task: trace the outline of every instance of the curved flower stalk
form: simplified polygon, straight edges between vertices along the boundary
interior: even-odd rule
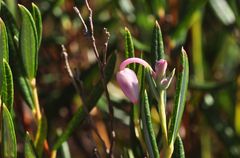
[[[152,68],[146,61],[140,58],[132,57],[134,58],[129,58],[123,61],[120,65],[120,70],[117,74],[117,82],[119,83],[120,87],[124,93],[129,99],[134,104],[138,102],[139,96],[139,91],[138,80],[136,75],[134,71],[128,68],[126,68],[128,64],[137,63],[143,65],[145,68],[149,70],[155,83],[156,83],[157,91],[165,90],[168,88],[175,73],[175,68],[172,72],[168,77],[165,77],[167,66],[167,61],[163,59],[156,61],[155,68],[155,72]],[[156,91],[156,89],[153,89],[154,87],[151,88],[152,91]],[[158,96],[156,99],[158,100]]]

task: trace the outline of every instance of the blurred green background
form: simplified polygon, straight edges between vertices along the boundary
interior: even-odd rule
[[[240,157],[240,0],[234,0],[109,0],[90,0],[89,4],[93,10],[93,19],[98,49],[103,53],[106,39],[103,28],[107,28],[111,35],[109,43],[108,54],[117,53],[118,64],[123,60],[124,52],[124,28],[128,27],[134,39],[134,44],[137,55],[143,54],[147,59],[151,54],[152,31],[156,20],[160,23],[163,36],[165,49],[170,70],[176,67],[179,53],[182,46],[186,49],[190,63],[190,81],[186,107],[183,118],[180,134],[184,142],[186,157],[203,158],[220,157]],[[69,54],[69,62],[77,78],[83,80],[85,91],[89,92],[98,79],[98,74],[97,64],[88,37],[84,36],[83,26],[73,8],[74,6],[78,7],[88,25],[88,11],[83,0],[41,0],[37,1],[21,0],[5,0],[14,15],[19,16],[16,10],[16,2],[29,7],[33,1],[41,10],[43,22],[43,35],[41,48],[39,54],[39,66],[37,79],[40,101],[48,120],[50,145],[56,138],[56,132],[64,128],[82,101],[75,92],[67,73],[61,54],[60,44],[64,44]],[[130,146],[130,133],[128,124],[130,105],[126,100],[116,84],[114,76],[108,86],[111,94],[111,100],[115,108],[115,129],[117,133],[115,154],[124,156]],[[91,146],[86,137],[90,129],[83,124],[76,130],[64,148],[73,157],[91,157]],[[108,116],[106,110],[105,98],[101,97],[91,114],[102,137],[107,143]],[[170,88],[168,93],[169,113],[171,110],[171,105],[175,88]]]

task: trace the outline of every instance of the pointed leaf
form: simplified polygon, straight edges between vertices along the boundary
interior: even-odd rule
[[[151,61],[151,65],[154,66],[155,62],[161,59],[164,59],[164,46],[162,37],[162,33],[159,25],[157,21],[156,21],[153,31],[152,40],[151,53],[152,53],[154,54],[150,56]]]
[[[141,107],[141,117],[143,125],[143,129],[144,137],[149,154],[150,158],[160,157],[156,140],[156,138],[153,127],[151,117],[150,104],[149,106],[148,98],[146,90],[144,90],[144,94],[141,95],[142,100]]]
[[[1,105],[2,111],[2,119],[1,117],[2,123],[2,142],[2,149],[3,157],[6,158],[17,158],[17,147],[16,138],[13,121],[10,112],[9,113],[8,108],[3,104]]]
[[[32,141],[28,133],[26,133],[24,147],[24,154],[26,158],[36,158],[38,157],[37,154],[36,150]]]
[[[1,94],[3,103],[5,103],[5,104],[8,108],[11,113],[12,113],[13,109],[13,93],[14,91],[13,86],[13,82],[12,73],[9,65],[5,59],[3,60],[4,66],[4,67],[3,71],[4,69],[3,73],[4,71],[3,79],[3,85]]]
[[[8,62],[8,57],[9,59],[8,54],[9,54],[8,51],[8,39],[7,32],[5,24],[1,18],[0,19],[0,47],[1,57],[2,55],[4,59],[5,58]]]
[[[82,105],[76,112],[70,122],[69,122],[67,127],[54,145],[53,148],[56,149],[60,147],[62,143],[66,141],[70,136],[75,128],[83,121],[86,116],[86,114],[84,111]],[[94,107],[101,96],[104,90],[103,86],[101,81],[99,81],[91,92],[87,99],[85,107],[86,106],[90,112],[93,107]],[[116,54],[113,54],[110,58],[106,66],[105,73],[106,79],[106,84],[108,83],[111,78],[113,74],[116,62]]]
[[[157,145],[156,138],[153,128],[151,117],[150,104],[149,106],[148,96],[147,92],[145,88],[145,69],[142,74],[141,86],[140,97],[141,98],[140,102],[141,114],[141,118],[143,126],[143,132],[145,141],[150,158],[160,157],[160,156]]]
[[[181,137],[178,135],[174,144],[174,147],[173,158],[185,158],[185,153],[183,143]]]
[[[22,62],[23,62],[26,75],[30,80],[34,78],[35,78],[36,74],[37,62],[37,57],[38,43],[37,32],[35,24],[32,16],[30,13],[24,6],[20,5],[19,4],[19,8],[21,13],[22,18],[22,22],[20,30],[20,46]]]
[[[170,121],[170,126],[168,136],[169,134],[169,144],[174,144],[175,140],[177,136],[181,121],[185,105],[186,96],[188,84],[189,76],[189,70],[187,54],[182,47],[182,51],[180,63],[180,67],[177,82],[176,89],[175,100],[173,110]]]
[[[41,43],[42,35],[42,20],[41,13],[38,7],[33,3],[32,4],[32,15],[35,22],[37,32],[38,42],[38,50],[39,48]]]
[[[12,65],[12,71],[13,73],[14,81],[18,87],[20,89],[23,96],[23,98],[30,107],[33,108],[32,92],[29,84],[26,77],[24,77],[24,74],[23,65],[19,59],[19,53],[17,52],[18,42],[18,36],[19,34],[17,26],[12,14],[10,12],[5,4],[2,4],[1,15],[6,25],[6,27],[8,34],[9,53]]]
[[[125,27],[125,56],[126,60],[128,58],[134,57],[135,56],[134,51],[134,47],[132,37],[130,32],[127,27],[126,29]],[[135,67],[135,64],[131,65],[129,65],[129,69],[130,67],[133,71]]]
[[[3,63],[3,58],[9,59],[8,58],[8,44],[7,33],[5,25],[2,19],[0,17],[0,91],[1,91],[3,84],[3,74],[4,73],[3,70],[4,72],[3,68],[4,70],[3,66],[4,68]]]

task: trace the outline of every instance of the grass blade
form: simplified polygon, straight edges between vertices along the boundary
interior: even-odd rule
[[[189,68],[187,55],[183,48],[182,47],[182,51],[180,63],[180,71],[178,75],[176,92],[175,97],[175,99],[173,111],[170,121],[170,126],[168,136],[169,134],[169,144],[174,144],[175,140],[177,136],[181,121],[185,105],[186,96],[188,84],[189,76]]]
[[[74,115],[67,127],[64,131],[63,133],[56,142],[53,147],[55,149],[59,148],[62,144],[64,142],[69,138],[75,128],[83,121],[86,116],[82,106],[81,106]],[[95,87],[90,94],[86,101],[86,106],[90,112],[93,107],[94,107],[101,96],[104,90],[101,80],[96,85]],[[110,80],[113,74],[115,66],[116,60],[116,54],[113,54],[110,58],[106,66],[105,74],[106,78],[106,83]]]
[[[2,123],[2,130],[1,128],[2,134],[1,132],[2,140],[2,153],[4,158],[17,158],[17,147],[16,138],[13,121],[10,112],[9,113],[8,108],[3,104],[1,105],[2,111],[2,119],[1,117]]]
[[[37,32],[35,24],[32,16],[28,10],[23,6],[22,5],[18,5],[22,16],[22,22],[20,30],[20,44],[21,56],[24,67],[26,74],[26,75],[30,80],[34,78],[35,78],[36,74],[37,60],[38,40],[37,36]]]

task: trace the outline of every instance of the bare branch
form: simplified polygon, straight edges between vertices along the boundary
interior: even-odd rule
[[[108,28],[104,28],[104,31],[106,35],[106,40],[104,44],[105,49],[103,55],[104,55],[103,60],[103,64],[106,65],[107,55],[108,43],[110,38],[110,34],[107,29]]]
[[[113,157],[113,148],[115,140],[115,133],[113,125],[114,113],[113,107],[111,104],[109,93],[107,87],[107,83],[105,79],[105,70],[106,56],[106,52],[104,56],[103,62],[101,61],[98,50],[96,44],[96,42],[94,34],[94,30],[92,14],[92,9],[91,9],[87,0],[85,0],[85,3],[87,8],[89,12],[89,17],[90,29],[84,29],[88,31],[87,33],[91,35],[91,41],[93,50],[98,63],[98,66],[100,71],[101,79],[104,89],[108,105],[109,113],[111,135],[110,138],[111,142],[109,152],[108,152],[110,157]],[[104,30],[107,36],[107,41],[105,44],[105,48],[107,49],[109,38],[110,35],[108,31],[106,29]],[[85,23],[81,17],[82,16],[79,16],[84,25]],[[76,13],[80,14],[79,11]]]
[[[82,82],[79,77],[79,70],[75,72],[77,72],[77,77],[74,76],[69,64],[68,59],[68,55],[66,49],[64,45],[61,45],[62,49],[62,53],[64,58],[66,69],[68,73],[69,77],[70,77],[75,89],[76,89],[77,93],[81,96],[83,103],[83,109],[87,116],[87,118],[89,121],[91,127],[97,136],[100,140],[105,150],[106,150],[106,145],[104,141],[101,137],[93,121],[91,116],[89,114],[88,110],[86,106],[86,99]],[[94,148],[94,153],[99,155],[97,148]],[[77,81],[79,82],[79,86],[78,87]],[[93,142],[95,143],[94,140]]]
[[[70,67],[68,60],[68,55],[66,49],[64,45],[61,45],[62,49],[62,53],[63,55],[66,68],[66,69],[71,80],[74,86],[74,87],[78,94],[80,94],[80,91],[74,76]]]
[[[82,16],[78,8],[76,6],[74,7],[73,8],[75,12],[76,12],[80,19],[83,25],[85,30],[85,34],[89,33],[88,32],[88,29],[86,24],[85,21],[84,21]]]

